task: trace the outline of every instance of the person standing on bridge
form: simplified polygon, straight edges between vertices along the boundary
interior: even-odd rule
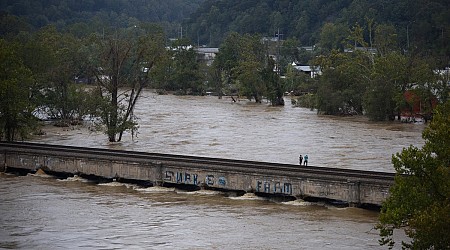
[[[303,159],[303,157],[300,153],[299,160],[299,165],[302,165]]]
[[[305,155],[304,158],[304,165],[307,166],[308,164],[308,155]]]

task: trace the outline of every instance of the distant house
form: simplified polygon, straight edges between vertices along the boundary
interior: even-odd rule
[[[204,61],[209,66],[211,66],[212,62],[214,61],[215,57],[219,51],[219,48],[202,47],[198,47],[194,49],[197,53],[198,57],[200,61]]]
[[[433,71],[435,75],[439,77],[439,79],[438,81],[442,83],[443,81],[444,83],[446,82],[449,87],[450,85],[450,67],[446,67],[445,69],[438,69]]]
[[[316,66],[316,67],[308,65],[297,65],[296,63],[292,63],[292,66],[298,71],[308,75],[312,78],[318,77],[317,76],[322,74],[320,67]]]
[[[378,52],[376,48],[368,47],[357,47],[353,48],[348,48],[344,49],[344,52],[347,53],[351,53],[358,50],[360,51],[364,51],[370,53],[374,55]]]
[[[310,52],[315,50],[316,46],[314,45],[312,46],[303,46],[298,49],[304,49],[305,51],[309,51]]]

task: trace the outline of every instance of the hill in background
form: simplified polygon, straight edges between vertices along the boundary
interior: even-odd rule
[[[404,50],[411,48],[421,50],[428,54],[434,54],[447,55],[447,64],[450,51],[450,0],[398,0],[394,1],[386,0],[303,0],[297,1],[284,0],[206,0],[184,25],[188,28],[191,40],[217,47],[231,30],[240,33],[256,33],[271,37],[280,34],[281,39],[296,38],[302,46],[311,46],[319,43],[322,30],[325,24],[330,23],[343,27],[348,30],[357,24],[363,27],[365,40],[370,41],[368,23],[372,22],[372,30],[376,29],[377,25],[390,25],[395,26],[398,46]]]
[[[151,22],[161,24],[168,37],[188,37],[194,44],[218,47],[229,33],[233,31],[243,34],[258,34],[263,36],[279,38],[283,40],[294,39],[301,46],[324,46],[326,42],[333,42],[342,47],[348,37],[349,31],[356,26],[361,26],[365,42],[372,41],[377,26],[388,25],[395,28],[395,44],[401,51],[414,51],[420,54],[435,57],[441,66],[449,66],[450,44],[450,1],[446,0],[328,0],[177,0],[43,0],[5,0],[0,2],[0,17],[3,18],[0,29],[0,35],[13,32],[17,33],[21,29],[35,30],[49,24],[54,24],[60,30],[82,36],[95,32],[100,32],[106,27],[132,27],[140,22]],[[323,41],[324,37],[323,32],[327,27],[329,36],[338,41]],[[6,14],[18,17],[21,21],[5,19]]]
[[[118,27],[130,27],[139,22],[148,22],[161,23],[166,28],[166,32],[170,33],[177,32],[180,23],[192,13],[198,9],[200,5],[205,0],[42,0],[38,1],[34,0],[8,0],[0,2],[0,11],[16,16],[23,19],[30,25],[32,29],[37,29],[50,24],[56,25],[58,29],[71,31],[77,33],[88,33],[100,28],[113,26]]]

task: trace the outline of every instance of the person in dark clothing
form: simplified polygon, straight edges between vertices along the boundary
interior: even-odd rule
[[[301,154],[299,157],[299,165],[302,165],[303,160],[303,156]]]

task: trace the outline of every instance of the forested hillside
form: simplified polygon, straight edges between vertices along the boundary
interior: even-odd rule
[[[30,24],[32,28],[39,28],[50,24],[54,24],[60,29],[65,29],[70,31],[90,33],[96,27],[101,29],[101,27],[108,26],[125,27],[133,25],[138,22],[153,22],[164,23],[168,28],[170,24],[178,24],[195,11],[204,0],[42,0],[38,1],[34,0],[4,0],[0,2],[0,10],[24,19]]]
[[[0,126],[4,128],[0,136],[10,141],[27,132],[19,129],[30,127],[34,109],[45,109],[49,117],[62,120],[63,125],[89,115],[102,121],[110,141],[120,140],[125,129],[133,131],[137,123],[132,111],[142,88],[151,88],[183,94],[203,94],[213,92],[218,95],[239,95],[260,103],[266,98],[273,105],[284,105],[283,97],[286,92],[299,97],[295,104],[315,109],[320,113],[332,115],[366,115],[373,120],[388,120],[419,116],[426,120],[431,119],[436,104],[449,101],[450,29],[450,2],[446,0],[277,0],[6,0],[0,2],[0,62],[3,72],[0,77]],[[209,62],[193,49],[192,44],[216,46],[220,49],[213,62]],[[87,93],[80,83],[97,85],[95,91]],[[293,63],[307,65],[314,75],[307,74]],[[118,96],[129,96],[129,105],[124,107]],[[263,36],[281,39],[262,39]]]
[[[189,28],[191,38],[195,41],[199,40],[203,44],[209,44],[216,47],[221,43],[228,32],[233,31],[240,33],[256,33],[268,36],[274,36],[279,31],[283,38],[297,38],[302,46],[318,45],[324,24],[331,23],[344,27],[343,32],[351,28],[357,23],[364,28],[364,34],[366,42],[370,40],[369,23],[372,29],[381,24],[386,24],[395,26],[399,46],[403,49],[410,47],[425,50],[432,50],[436,54],[449,53],[450,21],[450,0],[399,0],[395,1],[385,0],[303,0],[297,1],[285,0],[207,0],[191,17],[186,23]]]
[[[226,35],[233,31],[243,34],[258,34],[266,36],[274,36],[279,33],[282,39],[292,38],[298,40],[300,45],[306,46],[330,44],[337,41],[323,41],[323,28],[330,28],[329,24],[336,25],[329,36],[345,39],[349,30],[358,23],[363,29],[365,41],[369,41],[373,32],[378,25],[391,25],[395,27],[396,41],[399,48],[405,50],[417,49],[427,54],[432,54],[445,64],[449,62],[441,56],[450,54],[450,1],[444,0],[338,0],[332,1],[324,0],[203,0],[92,0],[0,0],[0,11],[19,17],[22,21],[12,26],[23,27],[26,22],[29,29],[37,29],[53,23],[58,29],[68,31],[80,36],[100,31],[103,27],[130,27],[139,22],[154,22],[162,24],[169,37],[179,36],[181,32],[180,23],[183,23],[183,32],[195,43],[213,46],[218,46],[223,42]],[[342,40],[338,45],[342,47]]]

